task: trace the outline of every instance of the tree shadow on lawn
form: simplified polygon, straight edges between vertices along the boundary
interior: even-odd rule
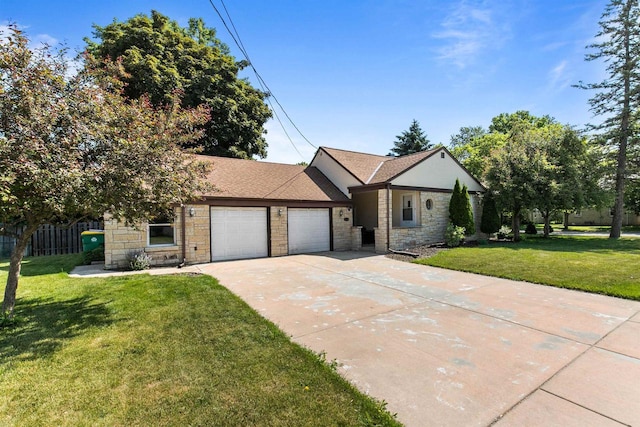
[[[112,324],[114,321],[104,302],[97,303],[86,297],[61,301],[56,301],[49,299],[21,299],[16,306],[16,315],[18,319],[15,325],[0,329],[0,365],[18,361],[36,360],[50,356],[55,352],[67,341],[81,334],[88,329],[101,327]]]
[[[611,239],[604,237],[582,237],[552,236],[549,238],[527,236],[522,242],[497,242],[486,245],[478,246],[485,249],[500,248],[510,249],[515,251],[524,250],[540,250],[556,252],[572,252],[576,253],[585,252],[603,253],[614,252],[637,252],[640,256],[640,239]]]
[[[63,272],[69,273],[78,265],[82,265],[82,254],[72,254],[70,255],[57,255],[33,257],[27,257],[23,259],[21,269],[20,275],[25,277],[51,274],[55,274]],[[9,271],[9,259],[0,259],[0,271]]]

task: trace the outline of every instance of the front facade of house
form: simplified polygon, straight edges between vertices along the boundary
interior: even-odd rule
[[[212,162],[212,171],[208,177],[212,189],[199,200],[176,208],[174,218],[158,219],[133,229],[105,214],[105,268],[125,268],[132,253],[142,250],[152,257],[152,265],[172,265],[328,251],[359,250],[365,247],[380,253],[393,249],[403,249],[416,245],[443,241],[448,218],[449,201],[456,178],[468,186],[476,221],[479,225],[480,195],[485,189],[443,148],[396,158],[320,147],[309,167],[234,159],[201,156],[203,160]]]
[[[430,244],[443,241],[449,215],[449,202],[456,179],[468,187],[476,225],[479,226],[481,210],[481,194],[486,190],[444,147],[400,157],[379,156],[321,147],[310,164],[321,171],[342,191],[347,191],[353,201],[355,225],[363,228],[364,244],[373,243],[376,252],[384,253],[390,250],[402,250],[417,245]],[[479,237],[477,233],[468,239]]]

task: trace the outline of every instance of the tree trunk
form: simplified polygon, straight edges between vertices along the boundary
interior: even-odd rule
[[[620,238],[624,211],[624,193],[626,170],[627,146],[628,142],[631,111],[631,78],[634,65],[634,61],[631,55],[631,34],[630,26],[638,24],[634,22],[630,22],[629,17],[632,2],[628,1],[624,6],[624,25],[623,44],[625,51],[625,60],[623,78],[623,108],[621,114],[621,119],[617,160],[616,181],[616,195],[611,229],[609,238]]]
[[[543,230],[544,238],[548,238],[549,237],[550,223],[550,212],[545,212],[544,214],[543,212],[544,224],[544,228]]]
[[[12,318],[16,300],[16,295],[21,268],[21,263],[27,246],[32,234],[37,230],[38,225],[26,226],[28,227],[17,237],[15,247],[14,247],[10,257],[10,266],[7,279],[2,307],[2,314],[8,318]]]
[[[568,231],[569,227],[569,212],[564,211],[564,217],[563,230]]]
[[[519,216],[520,212],[520,208],[516,208],[513,212],[512,225],[512,231],[514,236],[513,239],[515,242],[519,242],[521,240],[520,235],[520,218]]]

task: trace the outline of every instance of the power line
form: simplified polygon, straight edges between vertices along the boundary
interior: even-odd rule
[[[288,120],[298,133],[309,145],[315,149],[317,148],[302,132],[294,122],[267,84],[255,67],[248,54],[244,46],[237,30],[223,0],[220,0],[233,31],[229,27],[225,19],[212,0],[209,0],[209,2],[217,14],[236,45],[246,59],[257,78],[260,86],[268,95],[267,100],[273,111],[275,116],[283,130],[285,134],[296,151],[302,156],[289,135],[284,126],[270,100],[272,98]]]

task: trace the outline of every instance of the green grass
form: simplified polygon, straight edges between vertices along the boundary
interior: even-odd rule
[[[17,314],[21,320],[13,327],[0,329],[0,425],[56,426],[203,425],[236,426],[264,425],[277,426],[331,425],[399,425],[380,404],[361,394],[315,354],[294,344],[275,326],[263,318],[210,277],[190,275],[156,276],[142,275],[97,279],[68,278],[67,272],[82,259],[78,256],[57,256],[26,259],[18,292]],[[0,262],[0,281],[5,282],[7,263]]]
[[[585,225],[583,226],[569,226],[569,231],[590,232],[600,232],[609,233],[611,229],[611,226],[589,226]],[[629,232],[640,232],[640,226],[622,226],[622,233]],[[557,229],[562,229],[562,225],[560,225]]]
[[[476,247],[463,247],[441,252],[431,258],[415,260],[415,262],[433,266],[549,285],[620,297],[629,299],[640,300],[640,239],[624,239],[615,240],[602,237],[572,236],[553,236],[548,239],[537,237],[529,237],[519,243],[493,243]]]

